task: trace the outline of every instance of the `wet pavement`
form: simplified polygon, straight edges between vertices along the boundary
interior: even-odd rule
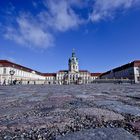
[[[87,85],[39,85],[7,86],[0,86],[0,140],[53,140],[57,139],[74,140],[88,140],[92,139],[99,140],[97,139],[118,140],[127,140],[129,135],[129,139],[135,140],[140,139],[140,85],[136,84],[132,85],[128,84],[91,84]]]

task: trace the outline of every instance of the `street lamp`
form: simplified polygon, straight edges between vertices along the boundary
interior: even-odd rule
[[[11,77],[11,86],[12,84],[12,78],[15,73],[15,71],[14,70],[10,70],[9,72]]]

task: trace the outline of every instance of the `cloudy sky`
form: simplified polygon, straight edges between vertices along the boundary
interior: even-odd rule
[[[61,69],[67,69],[68,58],[70,57],[73,47],[76,51],[77,57],[79,58],[80,68],[89,70],[93,72],[103,72],[120,65],[140,58],[140,0],[0,0],[0,59],[7,59],[42,72],[55,72]]]

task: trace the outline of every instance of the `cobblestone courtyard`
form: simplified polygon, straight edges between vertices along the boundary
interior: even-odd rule
[[[91,84],[87,85],[47,85],[5,86],[0,86],[0,140],[13,140],[56,140],[107,140],[136,140],[140,139],[140,85],[134,84],[135,85],[125,84]]]

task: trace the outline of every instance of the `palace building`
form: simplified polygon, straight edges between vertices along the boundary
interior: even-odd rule
[[[37,71],[18,64],[11,62],[7,60],[0,60],[0,85],[20,84],[61,84],[59,85],[66,84],[66,85],[73,84],[85,84],[97,82],[101,80],[101,82],[104,78],[106,81],[111,79],[112,80],[124,80],[133,81],[136,83],[140,83],[140,60],[137,60],[121,66],[113,69],[104,73],[92,73],[87,70],[83,70],[79,69],[79,62],[74,51],[73,51],[71,56],[68,61],[68,69],[66,70],[59,70],[58,72],[54,73],[42,73]]]
[[[43,84],[45,80],[45,77],[41,75],[43,74],[39,72],[26,67],[20,65],[9,61],[7,60],[0,60],[0,85],[6,85],[13,84],[14,81],[16,85],[17,84]]]
[[[46,73],[42,74],[46,77],[46,83],[49,84],[86,84],[90,83],[94,80],[98,78],[101,73],[91,73],[87,70],[79,70],[79,65],[78,58],[77,58],[75,53],[73,50],[71,58],[69,58],[68,63],[68,70],[61,70],[56,73]]]
[[[98,79],[101,73],[91,73],[87,70],[80,70],[79,67],[79,63],[74,51],[73,50],[71,58],[68,61],[68,70],[61,70],[56,73],[42,73],[37,71],[23,66],[9,61],[7,60],[0,60],[0,85],[4,85],[15,84],[61,84],[87,84],[93,82],[93,80]]]
[[[100,79],[126,79],[134,81],[136,83],[140,83],[140,60],[136,60],[134,61],[129,63],[113,69],[104,73],[100,75]]]

